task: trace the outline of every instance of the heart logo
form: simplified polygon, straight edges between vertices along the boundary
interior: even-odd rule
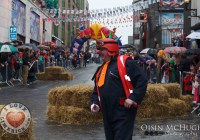
[[[9,124],[15,128],[17,128],[24,122],[25,118],[25,114],[22,112],[17,112],[17,113],[10,111],[12,112],[8,112],[6,116],[6,119]]]

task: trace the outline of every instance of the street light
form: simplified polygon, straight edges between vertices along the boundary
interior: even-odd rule
[[[189,3],[191,1],[189,0],[184,0],[184,3]]]
[[[200,16],[197,16],[197,9],[188,9],[188,6],[190,2],[190,0],[184,0],[185,7],[184,7],[186,11],[190,11],[191,14],[192,15],[188,17],[196,17],[200,18]]]

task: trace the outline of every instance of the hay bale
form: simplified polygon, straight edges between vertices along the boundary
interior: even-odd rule
[[[158,86],[161,86],[165,88],[168,92],[170,96],[170,98],[175,98],[180,99],[181,93],[180,84],[175,83],[171,83],[169,84],[158,84]]]
[[[47,75],[43,72],[39,72],[41,73],[36,73],[36,76],[38,80],[46,80],[47,79]]]
[[[60,74],[66,71],[65,70],[63,67],[57,66],[48,66],[50,67],[45,67],[45,73],[48,74]]]
[[[180,98],[180,100],[185,101],[186,105],[186,111],[191,111],[192,107],[193,96],[191,95],[181,95]]]
[[[103,114],[99,113],[96,115],[91,115],[93,114],[89,111],[83,108],[79,108],[71,106],[48,106],[47,109],[46,114],[47,112],[47,120],[50,121],[58,122],[64,124],[77,124],[75,125],[82,124],[87,124],[93,122],[102,122],[102,115]]]
[[[35,138],[33,134],[33,122],[32,122],[27,130],[22,133],[18,134],[11,134],[6,131],[0,126],[0,139],[3,140],[35,140]]]
[[[59,108],[55,106],[50,106],[52,105],[48,106],[46,110],[47,118],[48,121],[52,121],[59,122],[60,121],[59,110],[58,111]]]
[[[93,121],[91,112],[90,112],[87,110],[83,108],[79,108],[71,106],[62,106],[60,107],[59,107],[60,123],[69,124],[85,124],[89,123]]]
[[[65,92],[67,88],[66,86],[60,86],[62,87],[58,87],[51,89],[47,95],[48,99],[50,104],[54,106],[61,106],[63,102],[63,98],[62,94],[65,93]],[[68,100],[69,102],[70,96],[68,96],[69,98],[68,99],[64,98],[66,103]]]
[[[144,109],[150,107],[148,106],[155,107],[156,107],[156,103],[158,102],[163,103],[167,103],[168,101],[169,95],[166,89],[161,86],[157,86],[149,84],[147,88],[147,90],[144,98],[141,104],[140,108]]]
[[[153,106],[150,106],[146,108],[138,108],[137,115],[136,117],[139,118],[164,118],[169,116],[168,111],[169,113],[169,106],[165,103],[156,103],[156,105],[152,107]]]
[[[33,125],[33,121],[32,120],[27,130],[22,133],[18,134],[13,134],[9,133],[3,129],[1,125],[0,126],[0,140],[35,140],[35,138],[33,134],[33,127],[34,129]],[[4,106],[5,105],[0,105],[0,112]]]
[[[71,99],[71,105],[75,107],[81,108],[85,108],[90,110],[91,101],[91,97],[94,87],[95,86],[89,85],[75,85],[77,86],[72,87],[78,90],[74,91],[74,93]]]
[[[58,87],[55,88],[50,90],[47,96],[50,104],[54,106],[72,106],[81,108],[85,108],[90,109],[91,101],[91,97],[94,86],[90,85],[85,85],[79,84],[81,85],[76,85],[68,87],[64,86]]]
[[[184,101],[177,99],[173,98],[169,98],[169,102],[167,104],[169,107],[169,116],[171,117],[184,116],[186,113],[186,109],[187,109],[185,101]]]
[[[44,72],[46,73],[42,72],[40,73],[36,73],[36,78],[37,76],[38,80],[73,80],[73,74],[68,72],[64,72],[57,74],[51,74]]]
[[[73,75],[71,73],[67,72],[62,72],[64,73],[56,74],[52,74],[52,79],[50,80],[73,80]]]

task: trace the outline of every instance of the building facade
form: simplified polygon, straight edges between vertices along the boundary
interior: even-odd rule
[[[41,11],[35,3],[30,0],[2,0],[0,4],[0,33],[1,31],[0,38],[0,42],[9,42],[13,40],[10,40],[10,26],[16,26],[17,28],[17,40],[22,42],[25,43],[32,43],[38,46],[41,42],[51,40],[52,27],[52,23],[45,23],[44,24],[43,19],[49,17],[45,13]],[[36,8],[37,10],[32,11],[32,8]]]
[[[73,22],[62,22],[58,25],[55,25],[53,22],[52,29],[52,41],[59,45],[63,44],[64,45],[68,48],[70,47],[72,42],[77,35],[76,30],[76,28],[80,28],[81,23],[71,21]],[[81,10],[85,10],[87,5],[86,0],[59,0],[58,3],[59,6],[58,7],[62,10],[75,10],[73,11]],[[73,16],[75,15],[62,14],[61,17],[66,18],[68,16]]]
[[[188,31],[187,27],[190,27],[190,20],[189,18],[185,18],[185,16],[188,16],[188,13],[185,13],[184,6],[184,1],[182,0],[162,0],[162,1],[154,3],[152,3],[152,2],[148,4],[148,8],[138,11],[134,11],[133,14],[135,16],[140,16],[140,14],[145,13],[147,14],[147,22],[141,22],[137,20],[133,20],[133,33],[134,45],[135,47],[140,49],[149,48],[154,48],[154,38],[156,38],[159,44],[159,46],[163,48],[166,47],[172,46],[172,38],[184,34],[182,33],[187,33],[188,35]],[[134,4],[141,2],[141,0],[134,0],[133,3]]]

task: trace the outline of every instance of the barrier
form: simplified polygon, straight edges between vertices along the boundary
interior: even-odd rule
[[[7,84],[10,88],[11,86],[8,81],[8,64],[5,64],[5,68],[6,68],[5,71],[5,77],[6,75],[5,80],[2,74],[1,77],[2,75],[2,82],[0,82],[0,84]],[[1,68],[1,72],[2,70],[4,74],[4,68],[2,67]]]

